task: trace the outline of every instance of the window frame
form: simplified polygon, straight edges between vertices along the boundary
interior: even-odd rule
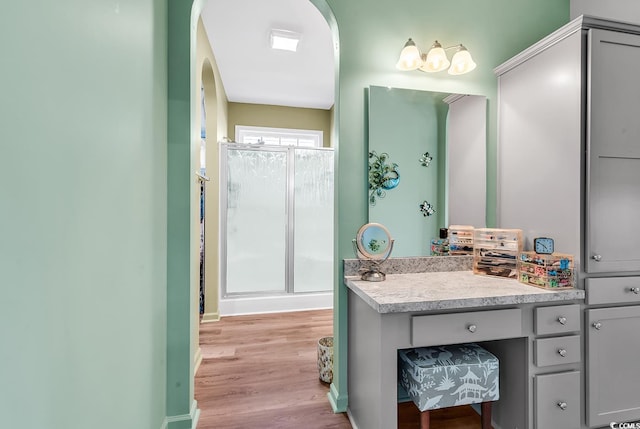
[[[258,142],[244,142],[246,136],[252,136],[261,135],[260,138],[269,135],[278,139],[278,143],[271,141],[264,144],[285,147],[298,147],[319,148],[323,147],[323,130],[314,130],[283,128],[267,127],[240,125],[235,125],[235,138],[237,143],[250,144],[255,144]],[[286,138],[296,138],[296,144],[286,144],[281,141]],[[309,139],[313,140],[313,145],[304,144],[302,145],[299,144],[301,139]]]

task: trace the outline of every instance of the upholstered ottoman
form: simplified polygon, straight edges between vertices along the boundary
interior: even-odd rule
[[[485,349],[474,343],[398,350],[398,382],[406,391],[421,412],[421,429],[429,429],[429,410],[478,403],[482,403],[482,429],[491,429],[491,401],[499,400],[499,363],[497,358]]]

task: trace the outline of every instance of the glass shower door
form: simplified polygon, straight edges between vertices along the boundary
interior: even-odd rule
[[[226,159],[226,195],[222,197],[222,213],[226,218],[226,231],[221,231],[227,251],[223,251],[223,295],[231,295],[253,293],[286,293],[287,275],[286,257],[287,217],[287,149],[262,149],[235,148],[231,146],[222,146],[222,159]]]
[[[314,292],[332,290],[333,286],[333,237],[334,201],[333,197],[334,157],[333,150],[295,148],[294,197],[294,257],[293,292]]]

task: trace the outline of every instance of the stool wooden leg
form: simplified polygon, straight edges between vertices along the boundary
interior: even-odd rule
[[[430,412],[431,411],[427,410],[426,411],[422,411],[420,414],[420,425],[421,423],[420,429],[429,429],[430,427]]]
[[[491,402],[484,402],[482,403],[481,404],[481,425],[482,429],[492,429],[491,422]]]

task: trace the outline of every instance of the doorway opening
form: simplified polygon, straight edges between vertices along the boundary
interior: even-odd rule
[[[327,22],[313,3],[293,0],[240,0],[232,6],[219,0],[208,0],[202,9],[201,18],[205,38],[211,52],[214,71],[218,78],[219,97],[226,98],[222,112],[218,112],[218,140],[214,149],[207,129],[207,151],[215,150],[219,156],[220,174],[214,178],[220,194],[220,234],[216,242],[210,241],[206,232],[204,252],[208,260],[209,248],[216,245],[220,251],[216,290],[211,292],[212,277],[205,262],[205,308],[209,295],[217,293],[219,316],[256,313],[331,308],[333,304],[333,173],[332,136],[335,83],[335,51],[332,33]],[[321,133],[320,145],[326,149],[281,152],[266,149],[270,142],[263,142],[259,149],[231,150],[226,142],[241,142],[243,137],[234,131],[237,125],[265,128],[290,128],[299,132],[311,129]],[[302,36],[298,52],[275,51],[268,47],[272,28],[291,30]],[[315,181],[296,193],[296,184],[322,177],[331,192],[323,205],[314,204],[316,214],[294,202],[310,200],[303,195],[318,187]],[[259,179],[266,172],[258,160],[249,157],[276,158],[274,163],[282,166],[287,182],[275,192],[274,186],[281,175]],[[248,197],[246,212],[240,212],[233,206],[239,185]],[[287,209],[277,221],[268,216],[271,202]],[[211,229],[209,204],[205,201],[205,232]],[[253,194],[246,186],[252,181],[258,187],[273,186]],[[324,286],[310,286],[305,276],[321,280]],[[323,257],[300,256],[306,247],[308,255],[322,249]],[[249,162],[245,167],[229,161],[233,159]],[[304,162],[313,152],[318,160]],[[240,171],[243,176],[234,175],[229,181],[229,174]],[[205,196],[208,201],[211,187],[209,183]],[[269,228],[255,228],[268,222]],[[277,273],[273,280],[269,280],[269,273]],[[255,274],[252,278],[245,277],[248,272]],[[318,225],[325,225],[320,235]]]

